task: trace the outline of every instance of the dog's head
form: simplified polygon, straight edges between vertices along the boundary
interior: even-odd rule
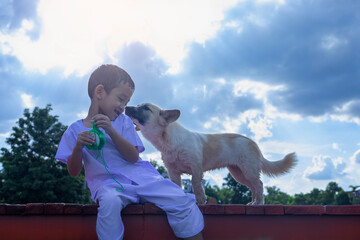
[[[157,106],[153,104],[149,103],[145,103],[134,107],[136,106],[128,106],[125,110],[125,114],[131,118],[136,126],[136,129],[141,131],[144,135],[148,135],[145,133],[153,133],[150,135],[155,135],[160,133],[164,131],[164,130],[170,123],[174,122],[179,118],[180,114],[180,110],[162,110]]]

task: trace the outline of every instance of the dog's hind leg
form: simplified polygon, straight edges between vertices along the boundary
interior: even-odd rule
[[[251,205],[255,203],[255,197],[254,192],[255,192],[254,188],[251,183],[244,177],[243,173],[239,167],[233,165],[231,166],[227,166],[228,169],[230,173],[236,181],[243,185],[247,186],[250,190],[252,194],[252,201],[247,204],[250,205]]]
[[[255,191],[254,193],[255,197],[255,201],[254,204],[258,205],[262,205],[264,204],[263,189],[263,184],[261,180],[259,179],[257,179],[255,183],[255,189],[254,187]]]
[[[260,181],[260,176],[256,174],[250,174],[247,172],[243,171],[237,166],[228,166],[228,168],[230,172],[234,178],[236,180],[240,183],[245,185],[249,187],[252,193],[252,201],[247,205],[255,205],[253,204],[259,205],[257,204],[262,205],[264,204],[263,191],[263,184],[261,180]]]
[[[261,180],[259,175],[255,176],[250,174],[244,173],[244,177],[248,180],[247,181],[251,183],[253,195],[254,196],[253,200],[251,204],[254,205],[262,205],[264,204],[263,189],[263,184]]]

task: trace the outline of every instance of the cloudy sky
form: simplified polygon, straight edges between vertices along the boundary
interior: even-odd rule
[[[87,82],[90,74],[99,64],[112,63],[121,66],[131,75],[136,84],[136,91],[129,105],[152,102],[166,109],[180,109],[182,114],[179,120],[185,127],[197,132],[233,132],[245,135],[255,140],[269,160],[280,160],[287,153],[296,151],[300,162],[291,173],[274,179],[263,176],[264,186],[275,186],[290,194],[308,192],[316,187],[324,189],[329,181],[335,181],[346,190],[350,190],[349,185],[360,185],[360,11],[360,2],[355,0],[291,0],[217,0],[150,1],[144,0],[64,1],[46,0],[33,1],[21,0],[0,0],[0,147],[7,147],[5,141],[25,108],[52,106],[54,115],[58,115],[61,122],[66,125],[86,115],[90,101],[87,95]],[[226,176],[227,170],[217,170],[204,175],[213,184],[222,184],[222,178]],[[142,158],[159,160],[159,153],[144,139],[146,149]]]

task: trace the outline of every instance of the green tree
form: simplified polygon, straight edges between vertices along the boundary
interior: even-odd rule
[[[12,128],[13,131],[10,136],[6,141],[10,148],[1,148],[0,158],[3,168],[0,173],[0,181],[1,185],[0,194],[0,201],[10,203],[47,202],[72,202],[85,203],[89,202],[89,191],[84,189],[84,176],[83,172],[79,177],[74,178],[68,174],[66,165],[54,159],[60,139],[66,127],[59,122],[57,116],[50,115],[51,105],[48,105],[44,108],[35,107],[32,113],[27,109],[24,110],[24,117],[19,119],[16,126]]]
[[[150,162],[157,171],[165,178],[169,178],[168,175],[167,171],[165,167],[160,165],[154,160],[150,160]]]
[[[327,205],[332,205],[336,204],[335,199],[336,194],[344,189],[340,188],[336,182],[329,182],[324,193],[324,199],[322,204]]]
[[[351,201],[348,193],[347,193],[342,190],[340,190],[335,196],[335,201],[336,205],[351,205]]]
[[[220,189],[217,185],[211,186],[208,182],[205,186],[205,191],[207,198],[208,201],[211,198],[215,198],[219,204],[219,193]]]
[[[266,187],[267,193],[267,194],[265,197],[265,203],[268,204],[277,204],[290,205],[293,203],[294,199],[289,195],[285,193],[280,191],[280,189],[274,186],[272,187]]]
[[[229,203],[234,204],[245,204],[249,203],[252,199],[251,194],[251,192],[248,187],[239,183],[232,177],[230,173],[228,173],[227,177],[224,178],[225,182],[223,185],[225,188],[225,189],[229,190],[233,192],[233,194]]]
[[[207,197],[208,201],[211,197],[216,199],[218,204],[233,204],[234,191],[230,189],[226,188],[220,188],[220,187],[216,185],[212,186],[210,184],[206,184],[205,186],[205,190]]]
[[[307,196],[305,194],[301,193],[297,194],[295,194],[294,197],[294,205],[308,205],[308,203]]]
[[[317,189],[319,188],[314,188],[310,193],[306,194],[307,202],[306,204],[309,205],[322,205],[324,201],[324,191],[322,190]]]
[[[294,204],[297,205],[337,205],[350,204],[350,200],[347,200],[345,195],[344,197],[343,189],[335,182],[329,182],[325,190],[320,190],[316,188],[315,188],[309,193],[303,194],[305,193],[295,194],[294,200]]]

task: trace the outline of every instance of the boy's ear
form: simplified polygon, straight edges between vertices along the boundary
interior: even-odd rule
[[[180,114],[180,110],[161,110],[160,113],[160,115],[168,124],[174,122],[179,118]]]
[[[104,86],[101,84],[99,84],[99,86],[98,84],[94,90],[94,96],[99,99],[102,99],[104,97],[105,91]]]

